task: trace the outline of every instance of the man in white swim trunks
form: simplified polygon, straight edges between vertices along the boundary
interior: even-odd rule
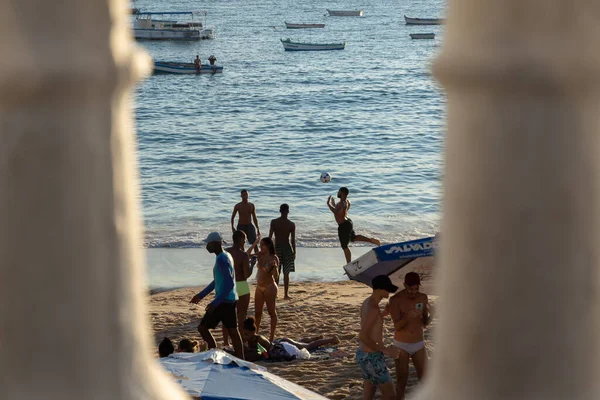
[[[415,272],[410,272],[405,275],[404,282],[405,289],[399,292],[390,298],[388,310],[393,320],[395,329],[393,345],[400,350],[400,355],[395,361],[396,375],[397,379],[396,386],[396,400],[403,400],[409,372],[409,360],[412,359],[420,382],[424,377],[427,361],[427,357],[424,340],[423,328],[429,324],[430,320],[429,308],[427,295],[419,292],[420,286],[420,275]]]

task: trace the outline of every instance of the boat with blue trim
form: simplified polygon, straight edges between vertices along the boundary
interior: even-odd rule
[[[201,65],[200,69],[197,69],[194,63],[173,62],[163,61],[154,61],[154,73],[157,74],[219,74],[223,72],[223,66],[204,64]]]

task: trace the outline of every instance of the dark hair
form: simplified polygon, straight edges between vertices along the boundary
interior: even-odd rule
[[[198,342],[190,340],[191,339],[184,338],[179,342],[178,349],[179,352],[193,353],[195,352],[198,345]]]
[[[340,191],[344,193],[345,193],[346,196],[350,195],[349,194],[349,189],[346,187],[342,187],[338,190]]]
[[[240,194],[248,193],[249,192],[245,189],[242,189],[240,192]]]
[[[419,285],[420,287],[420,277],[418,273],[414,272],[410,272],[405,275],[404,279],[404,283],[408,286],[412,286]]]
[[[166,338],[163,338],[158,347],[159,355],[162,358],[166,357],[173,353],[174,353],[175,349],[173,344],[171,340],[169,338],[165,337]]]
[[[254,317],[249,317],[243,321],[243,329],[246,330],[250,331],[255,332],[256,330],[255,320]]]
[[[232,237],[234,244],[241,240],[245,243],[246,239],[247,236],[245,232],[240,230],[238,230],[234,232]]]
[[[289,213],[289,205],[285,203],[281,205],[279,211],[283,213],[283,212],[288,213]]]
[[[261,239],[267,246],[271,256],[276,254],[274,244],[272,239],[268,237],[265,237]]]

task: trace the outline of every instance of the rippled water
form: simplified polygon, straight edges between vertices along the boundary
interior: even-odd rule
[[[216,26],[217,39],[190,43],[164,42],[139,42],[155,59],[190,62],[198,53],[204,61],[213,53],[224,68],[223,75],[205,76],[154,75],[135,90],[137,129],[147,247],[186,247],[199,245],[208,231],[219,230],[229,235],[229,217],[243,187],[250,191],[250,200],[256,204],[260,225],[266,233],[269,219],[277,217],[280,203],[291,204],[290,218],[296,222],[300,245],[314,247],[337,245],[337,227],[325,203],[328,195],[336,193],[339,186],[349,186],[353,205],[350,213],[358,233],[377,235],[386,243],[435,232],[440,218],[441,184],[445,97],[430,74],[430,64],[441,48],[442,26],[414,27],[404,25],[403,15],[429,17],[444,16],[444,2],[418,0],[381,2],[348,0],[318,1],[173,1],[139,0],[134,5],[146,11],[171,11],[208,10],[207,24]],[[284,52],[279,39],[286,38],[323,42],[346,40],[345,51],[315,52]],[[282,29],[283,22],[325,22],[326,29],[306,31]],[[363,18],[325,17],[325,9],[364,9]],[[410,40],[409,32],[436,32],[436,40]],[[325,170],[334,177],[330,184],[321,184],[318,177]]]

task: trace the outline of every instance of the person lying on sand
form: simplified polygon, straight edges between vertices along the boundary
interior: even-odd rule
[[[272,350],[276,343],[269,341],[266,337],[256,334],[256,327],[254,318],[250,317],[243,322],[242,332],[245,348],[246,361],[256,361],[265,358],[265,354]],[[325,338],[321,335],[316,337],[303,338],[298,341],[286,338],[276,340],[276,342],[285,342],[291,344],[299,349],[314,350],[320,347],[332,344],[338,344],[340,341],[336,335],[329,338]]]
[[[195,353],[197,350],[199,345],[197,341],[189,340],[191,339],[183,338],[179,343],[177,350],[177,352],[182,353]]]
[[[174,346],[172,342],[169,338],[165,337],[161,341],[158,346],[159,357],[162,358],[168,357],[171,354],[175,352],[175,350]]]

